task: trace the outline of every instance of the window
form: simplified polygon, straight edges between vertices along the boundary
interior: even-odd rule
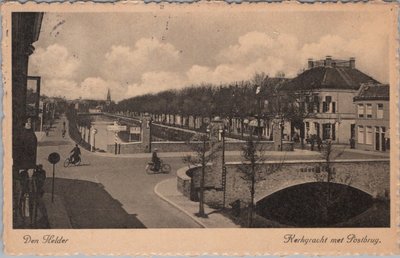
[[[358,143],[364,143],[364,127],[362,126],[358,126]]]
[[[364,105],[362,104],[358,104],[358,108],[357,110],[358,116],[359,118],[363,118],[364,116]]]
[[[320,112],[320,103],[318,102],[316,102],[314,108],[315,112],[318,113]]]
[[[377,119],[383,119],[383,104],[377,104]]]
[[[332,97],[330,96],[326,96],[325,99],[326,102],[328,103],[332,102]]]
[[[368,126],[367,128],[366,126],[366,144],[372,144],[373,136],[373,131],[372,127]]]
[[[328,112],[328,103],[324,101],[323,104],[323,108],[322,112],[324,113]]]
[[[314,112],[318,113],[319,111],[320,113],[320,103],[319,96],[315,95],[313,97],[313,108]]]
[[[367,104],[366,107],[366,117],[368,118],[372,118],[372,104]]]
[[[336,102],[332,102],[332,113],[336,113]]]
[[[322,138],[323,140],[330,139],[331,137],[331,124],[327,123],[328,124],[322,124],[322,128],[323,132],[321,133],[323,133]]]

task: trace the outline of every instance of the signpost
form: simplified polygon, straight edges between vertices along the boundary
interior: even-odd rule
[[[140,134],[141,132],[141,128],[139,127],[131,127],[130,130],[130,134]]]
[[[53,167],[52,184],[52,202],[54,202],[54,190],[55,174],[55,164],[59,162],[60,160],[60,155],[58,153],[54,152],[48,156],[48,160],[52,165],[53,163]]]
[[[129,139],[129,143],[131,140],[131,136],[132,134],[136,134],[140,135],[141,133],[141,127],[130,127]]]
[[[92,131],[91,146],[91,150],[92,152],[95,151],[95,136],[97,133],[97,129],[92,126]]]
[[[118,136],[118,132],[123,131],[127,131],[127,126],[125,125],[119,125],[117,121],[113,123],[115,124],[107,126],[107,130],[110,131],[114,131],[115,133],[115,155],[117,154],[118,142],[119,137]]]
[[[107,130],[110,131],[117,131],[115,132],[125,131],[127,130],[127,126],[125,125],[109,125],[108,127],[107,125]]]

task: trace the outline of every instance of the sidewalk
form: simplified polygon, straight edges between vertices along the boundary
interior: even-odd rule
[[[206,205],[204,205],[205,212],[208,216],[208,218],[202,218],[195,215],[199,209],[199,203],[190,201],[187,197],[183,196],[177,189],[177,178],[173,178],[162,181],[155,186],[154,191],[159,197],[173,206],[192,218],[196,223],[205,228],[239,228],[240,226],[235,224],[228,218],[219,213],[218,210],[211,208]]]
[[[46,208],[49,225],[51,229],[68,229],[72,228],[69,217],[64,204],[60,196],[58,195],[54,195],[54,202],[52,202],[52,198],[50,193],[45,193],[43,197],[43,202]]]
[[[319,153],[306,150],[301,150],[295,149],[297,150],[287,152],[271,151],[265,151],[265,155],[277,157],[285,157],[302,155],[303,156],[318,156]],[[152,153],[141,153],[125,154],[121,154],[115,155],[114,153],[94,152],[87,152],[100,156],[108,157],[129,158],[151,158]],[[196,152],[162,152],[157,155],[162,158],[175,157],[182,157],[188,155],[196,155]],[[227,156],[235,156],[240,157],[243,153],[240,151],[226,151],[225,154]]]
[[[368,151],[366,150],[352,149],[349,148],[344,151],[349,152],[350,152],[362,154],[368,155],[381,156],[381,157],[383,156],[389,158],[390,156],[390,151],[385,152],[377,151]]]

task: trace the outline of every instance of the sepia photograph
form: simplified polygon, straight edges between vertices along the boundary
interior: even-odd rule
[[[107,11],[49,9],[10,11],[10,82],[8,86],[9,110],[5,115],[13,134],[2,135],[10,140],[10,172],[10,203],[11,231],[47,232],[39,240],[26,233],[20,243],[66,243],[71,240],[52,230],[101,229],[119,229],[129,232],[142,229],[245,229],[286,230],[281,243],[312,242],[291,229],[389,229],[394,227],[395,187],[398,174],[391,174],[393,151],[396,147],[398,111],[391,104],[399,97],[393,79],[397,74],[391,54],[393,31],[387,8],[362,10],[354,8],[313,11],[292,9],[244,8],[233,6],[211,9],[159,4],[148,8]],[[381,235],[344,234],[343,242],[379,245]]]

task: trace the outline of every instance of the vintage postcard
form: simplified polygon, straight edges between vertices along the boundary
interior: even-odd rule
[[[3,102],[4,190],[4,238],[6,254],[64,255],[68,254],[179,255],[217,254],[222,255],[304,254],[333,255],[356,254],[399,254],[398,174],[398,95],[397,24],[398,4],[381,2],[356,4],[312,4],[287,3],[229,4],[222,2],[200,2],[191,4],[115,3],[32,4],[5,3],[1,7],[4,92]]]

